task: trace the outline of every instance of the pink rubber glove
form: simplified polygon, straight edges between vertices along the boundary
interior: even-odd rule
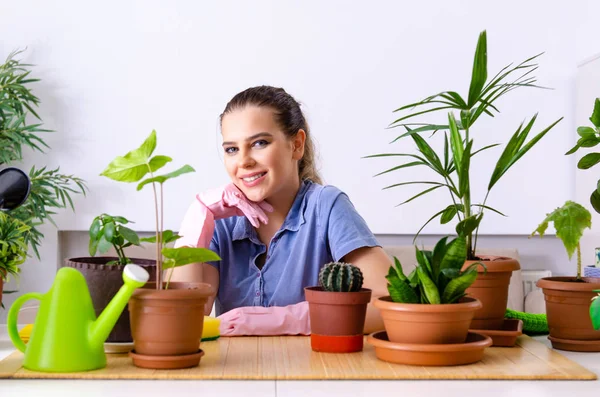
[[[273,335],[309,335],[311,331],[308,302],[304,301],[297,304],[281,307],[263,307],[259,306],[251,307],[242,307],[231,310],[217,317],[221,320],[220,325],[220,336],[262,335],[260,336]]]
[[[180,247],[184,246],[208,248],[214,231],[214,220],[235,216],[246,216],[254,227],[259,227],[259,222],[268,224],[268,217],[264,211],[273,212],[272,206],[265,202],[256,203],[249,200],[244,195],[234,184],[231,183],[220,188],[198,194],[186,213],[179,231],[180,239],[176,240],[175,247]]]

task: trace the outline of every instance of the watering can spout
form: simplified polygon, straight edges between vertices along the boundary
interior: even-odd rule
[[[143,286],[149,280],[149,275],[147,271],[138,265],[130,264],[124,267],[123,276],[124,284],[103,311],[98,317],[96,321],[91,324],[90,335],[90,344],[100,346],[105,342],[133,293],[135,289]]]

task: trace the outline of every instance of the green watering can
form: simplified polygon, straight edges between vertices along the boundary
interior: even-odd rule
[[[23,366],[29,370],[45,372],[77,372],[98,369],[106,367],[106,356],[104,352],[104,343],[134,291],[145,284],[149,277],[148,272],[140,266],[129,264],[124,268],[123,275],[124,284],[97,319],[84,276],[74,268],[64,267],[58,271],[52,286],[46,294],[34,293],[27,293],[16,300],[9,310],[7,322],[9,335],[14,345],[25,354]],[[40,307],[27,345],[20,339],[17,327],[17,319],[20,307],[27,299],[40,299]]]

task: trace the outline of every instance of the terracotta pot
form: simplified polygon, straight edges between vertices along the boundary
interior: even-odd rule
[[[550,337],[562,340],[561,347],[557,347],[553,341],[553,347],[565,350],[582,351],[590,350],[582,350],[581,343],[573,342],[571,349],[564,340],[583,341],[596,341],[596,351],[600,348],[597,341],[600,341],[600,332],[593,329],[589,313],[591,299],[598,294],[592,291],[600,288],[600,278],[582,278],[583,282],[575,282],[576,277],[550,277],[540,279],[536,284],[544,293]]]
[[[465,291],[468,295],[477,299],[481,302],[482,306],[475,314],[471,325],[471,329],[485,330],[497,330],[502,329],[507,306],[509,285],[512,272],[521,268],[517,260],[506,257],[488,256],[482,255],[479,261],[471,260],[466,261],[463,270],[472,264],[477,262],[481,262],[487,267],[487,273],[482,266],[478,266],[478,275],[476,281]]]
[[[129,302],[129,309],[135,353],[150,356],[163,356],[186,355],[198,353],[202,334],[204,319],[204,308],[208,298],[215,295],[215,290],[210,284],[202,283],[195,283],[171,282],[168,290],[155,290],[155,283],[149,283],[143,288],[136,290]]]
[[[76,258],[67,259],[64,264],[65,267],[72,267],[81,272],[86,280],[95,311],[97,317],[100,314],[118,291],[123,284],[122,273],[125,266],[119,265],[106,265],[107,262],[119,259],[116,257],[80,257]],[[110,343],[125,343],[133,341],[130,328],[130,321],[127,307],[121,314],[118,320],[106,341]],[[150,275],[150,280],[154,282],[155,278],[156,263],[154,260],[131,258],[132,262],[146,269]]]
[[[364,288],[356,292],[336,292],[324,291],[322,287],[308,287],[304,289],[306,298],[309,304],[309,312],[311,324],[311,346],[313,351],[340,353],[354,352],[363,350],[363,334],[367,305],[371,298],[372,291]]]
[[[376,299],[374,304],[380,311],[389,341],[396,343],[433,344],[464,343],[475,311],[481,307],[481,302],[471,297],[464,297],[459,303],[447,304],[409,304],[392,302],[391,297],[387,296]]]

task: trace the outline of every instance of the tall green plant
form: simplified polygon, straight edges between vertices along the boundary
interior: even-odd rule
[[[139,148],[129,152],[123,156],[116,157],[101,174],[116,181],[131,183],[138,183],[137,190],[141,190],[145,186],[151,184],[153,189],[155,212],[155,221],[156,233],[154,238],[142,240],[156,243],[156,260],[157,264],[156,285],[157,290],[162,288],[162,270],[182,266],[187,264],[221,260],[217,254],[205,248],[182,247],[178,248],[165,248],[163,245],[178,238],[171,230],[163,230],[164,222],[163,184],[168,180],[195,171],[191,166],[187,165],[164,175],[155,176],[154,173],[173,160],[170,156],[158,155],[152,156],[157,144],[156,132],[153,130],[150,135]],[[150,177],[142,180],[148,173]]]
[[[577,280],[581,280],[581,259],[580,240],[586,228],[591,228],[591,215],[589,211],[579,204],[568,200],[563,206],[556,209],[551,213],[547,215],[540,225],[534,230],[531,236],[534,236],[537,232],[542,238],[550,222],[553,222],[558,236],[562,240],[570,260],[575,250],[577,253]]]
[[[24,223],[7,215],[0,211],[0,278],[8,281],[11,275],[16,277],[20,271],[19,266],[27,259],[27,247],[26,240],[31,228]]]
[[[23,51],[17,51],[11,53],[0,67],[0,166],[23,160],[23,150],[27,149],[42,152],[50,148],[40,134],[52,132],[42,128],[41,118],[35,111],[41,101],[31,92],[30,85],[40,80],[30,76],[31,72],[28,68],[33,65],[21,63],[16,57]],[[74,210],[71,195],[80,193],[85,195],[87,188],[83,180],[74,176],[61,173],[59,169],[37,168],[33,166],[29,173],[32,184],[28,200],[20,207],[9,214],[23,222],[31,229],[26,241],[39,259],[39,248],[43,235],[38,228],[47,221],[54,223],[52,216],[56,214],[57,209],[69,207]],[[32,124],[31,119],[37,120]]]
[[[553,127],[563,118],[556,121],[526,142],[537,116],[533,116],[526,124],[522,123],[507,143],[491,175],[483,201],[474,201],[471,194],[472,182],[470,178],[471,159],[478,154],[500,144],[494,144],[479,148],[475,146],[472,134],[475,123],[484,114],[493,117],[500,112],[495,103],[514,89],[522,87],[538,87],[532,74],[539,66],[534,62],[541,54],[529,58],[515,66],[509,65],[500,70],[495,76],[489,79],[487,72],[487,46],[486,31],[480,34],[476,48],[468,96],[463,97],[455,91],[444,91],[399,108],[393,112],[402,112],[408,109],[417,109],[399,118],[390,124],[390,128],[402,127],[407,131],[390,142],[394,143],[406,137],[410,137],[417,147],[419,154],[389,153],[366,156],[368,158],[394,156],[408,158],[414,160],[399,165],[378,174],[376,176],[403,169],[420,166],[428,167],[439,177],[439,181],[405,181],[385,187],[384,189],[415,184],[428,186],[424,190],[398,205],[402,205],[440,188],[445,188],[450,192],[451,203],[433,215],[418,231],[415,239],[428,223],[439,217],[442,224],[448,223],[456,217],[458,221],[456,228],[457,234],[466,236],[467,252],[467,259],[476,259],[476,248],[479,226],[485,210],[490,210],[504,216],[500,211],[486,205],[489,193],[505,173]],[[434,134],[439,131],[444,131],[444,150],[437,153],[420,134],[425,132]],[[415,117],[447,111],[447,124],[423,122],[412,122]]]

